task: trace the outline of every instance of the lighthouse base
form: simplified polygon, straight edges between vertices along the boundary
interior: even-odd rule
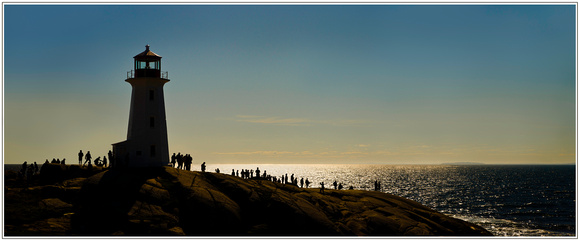
[[[112,167],[154,167],[165,166],[169,165],[169,157],[168,153],[163,154],[164,151],[160,150],[162,153],[156,153],[156,150],[152,147],[147,148],[140,145],[130,140],[127,140],[119,143],[112,144],[113,150],[114,159],[112,163]]]

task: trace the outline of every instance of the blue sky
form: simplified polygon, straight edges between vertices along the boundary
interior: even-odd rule
[[[465,161],[504,164],[533,163],[575,163],[575,137],[576,5],[28,5],[4,4],[4,152],[5,164],[56,158],[74,160],[78,150],[90,150],[94,156],[106,154],[112,144],[126,139],[131,86],[123,80],[132,66],[133,56],[143,51],[146,44],[162,57],[162,69],[169,72],[170,82],[164,87],[170,152],[190,153],[196,160],[217,163],[332,163],[435,164],[444,162]]]

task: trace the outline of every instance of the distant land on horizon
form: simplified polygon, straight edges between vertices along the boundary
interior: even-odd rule
[[[576,163],[557,163],[551,164],[533,163],[513,164],[506,163],[500,164],[495,163],[491,164],[476,162],[451,162],[447,163],[442,163],[439,165],[576,165]]]
[[[488,164],[477,162],[452,162],[448,163],[441,163],[441,165],[486,165]]]

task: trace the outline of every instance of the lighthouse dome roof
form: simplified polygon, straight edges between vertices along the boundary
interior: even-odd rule
[[[150,50],[149,49],[150,46],[148,45],[146,45],[146,50],[142,52],[135,56],[133,57],[136,59],[161,59],[162,57],[155,53]]]

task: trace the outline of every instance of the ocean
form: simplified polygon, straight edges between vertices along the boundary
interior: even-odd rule
[[[207,171],[215,172],[216,167],[220,169],[222,173],[231,174],[232,170],[253,169],[259,167],[262,172],[266,171],[270,175],[279,177],[288,173],[289,180],[292,174],[298,178],[308,178],[311,182],[310,187],[320,187],[319,182],[324,182],[326,188],[331,188],[334,181],[341,183],[346,189],[350,187],[361,190],[373,190],[375,181],[381,181],[381,191],[410,199],[450,216],[477,224],[498,236],[576,236],[576,167],[572,165],[488,165],[466,166],[436,165],[360,165],[288,164],[207,164]],[[5,170],[19,169],[19,165],[5,165]],[[195,165],[192,170],[200,171],[199,165]]]

